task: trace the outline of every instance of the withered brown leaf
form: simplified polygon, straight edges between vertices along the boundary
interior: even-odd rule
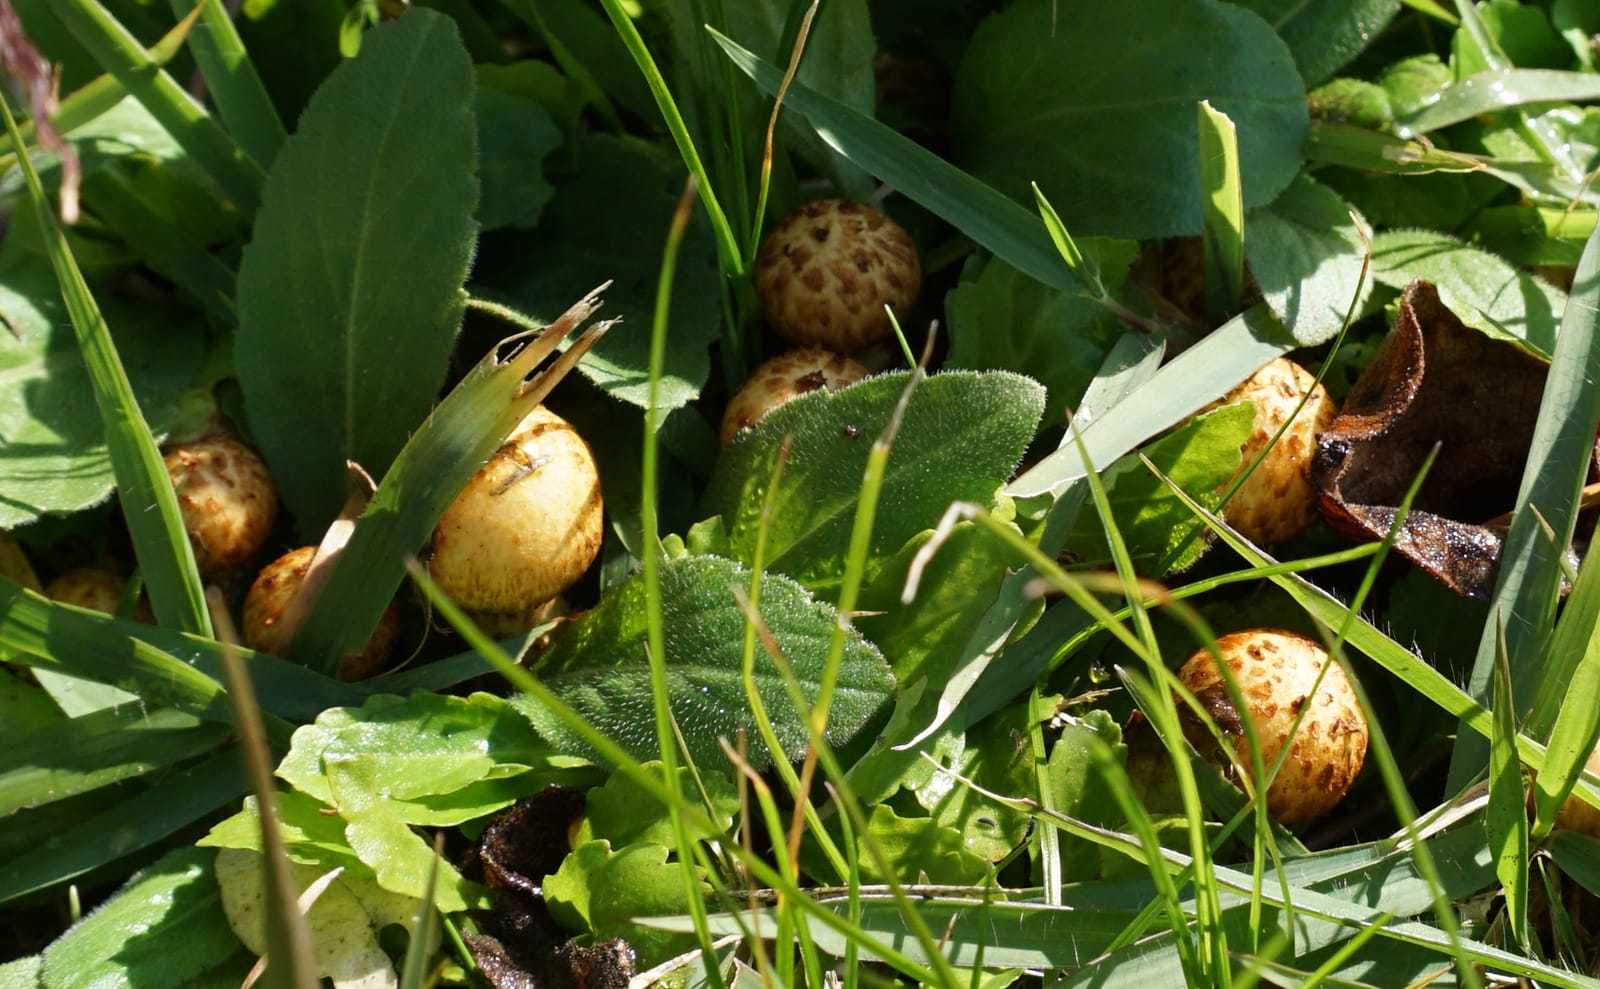
[[[1396,538],[1394,549],[1462,595],[1482,600],[1492,595],[1505,528],[1489,522],[1512,509],[1537,418],[1548,366],[1512,344],[1490,338],[1464,325],[1441,301],[1433,284],[1418,280],[1404,291],[1396,324],[1352,388],[1339,415],[1320,438],[1312,475],[1324,519],[1347,536],[1368,540],[1382,539],[1392,527],[1403,497],[1436,444],[1439,451]]]

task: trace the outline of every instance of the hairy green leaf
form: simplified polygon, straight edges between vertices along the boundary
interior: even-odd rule
[[[380,477],[431,407],[445,372],[464,303],[461,287],[473,249],[477,195],[471,67],[450,20],[423,9],[370,33],[359,55],[328,76],[271,167],[251,243],[240,266],[237,362],[252,428],[302,534],[317,534],[336,516],[347,496],[347,460]]]
[[[726,522],[735,559],[753,561],[764,501],[770,496],[775,510],[766,539],[766,565],[795,578],[817,593],[830,593],[840,582],[870,445],[888,423],[906,383],[907,373],[879,375],[837,392],[814,391],[775,410],[736,438],[716,465],[703,499],[704,515],[721,514]],[[1036,382],[1009,372],[949,372],[929,377],[914,391],[887,463],[871,544],[868,576],[912,536],[935,525],[951,502],[961,500],[988,504],[1020,460],[1039,420],[1046,392]],[[769,496],[767,488],[781,448],[788,441],[788,457],[778,492]]]
[[[1323,81],[1361,52],[1379,33],[1401,7],[1401,0],[1239,0],[1238,5],[1257,13],[1281,36],[1290,49],[1308,87]]]
[[[772,758],[756,735],[741,677],[745,617],[734,591],[749,589],[751,574],[736,562],[714,557],[686,557],[662,562],[660,574],[662,608],[665,620],[668,701],[692,759],[705,770],[726,764],[717,739],[748,733],[751,763],[767,766]],[[612,591],[600,604],[573,623],[538,666],[537,675],[556,695],[634,756],[649,759],[658,753],[649,667],[643,646],[646,616],[644,580],[637,575]],[[808,748],[809,705],[816,698],[831,635],[839,620],[835,609],[812,599],[803,588],[785,577],[766,573],[761,584],[761,619],[796,677],[806,708],[798,711],[791,702],[774,661],[758,649],[753,678],[782,748],[793,757]],[[848,636],[831,708],[830,741],[839,746],[858,732],[888,700],[893,682],[878,650],[852,630]],[[557,751],[596,756],[582,739],[526,694],[511,699]]]
[[[1322,185],[1301,174],[1272,204],[1249,213],[1245,249],[1251,272],[1268,306],[1301,344],[1310,346],[1328,341],[1341,329],[1353,303],[1357,316],[1371,292],[1371,279],[1362,279],[1366,247],[1351,216],[1351,207]]]

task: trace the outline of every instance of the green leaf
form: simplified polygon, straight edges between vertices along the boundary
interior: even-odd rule
[[[1326,79],[1361,52],[1381,31],[1400,8],[1401,0],[1238,0],[1238,5],[1257,13],[1281,36],[1290,49],[1307,85],[1314,85]]]
[[[774,512],[766,537],[766,565],[793,577],[819,594],[831,592],[841,581],[862,476],[873,440],[889,421],[905,385],[906,373],[879,375],[837,392],[815,391],[774,410],[733,442],[717,463],[703,499],[703,515],[721,514],[727,522],[735,559],[753,561],[764,501],[771,496]],[[917,532],[933,527],[953,500],[989,503],[1015,467],[1037,428],[1045,391],[1032,380],[1006,372],[949,372],[928,377],[913,394],[888,461],[871,541],[868,575]],[[769,496],[766,488],[786,437],[789,452],[779,491]]]
[[[380,477],[431,407],[444,376],[464,301],[461,287],[473,249],[477,183],[473,175],[476,139],[470,107],[474,77],[451,21],[430,11],[420,11],[370,32],[359,56],[333,72],[319,89],[271,168],[254,234],[240,266],[237,364],[253,431],[302,534],[318,534],[338,513],[347,496],[347,460]]]
[[[1268,203],[1297,174],[1307,121],[1304,86],[1287,47],[1256,14],[1210,0],[1094,4],[1055,18],[1050,0],[1022,0],[980,24],[956,73],[952,111],[952,143],[968,171],[1019,201],[1028,201],[1030,181],[1037,181],[1073,233],[1137,238],[1201,232],[1201,189],[1196,152],[1195,102],[1206,100],[1233,120],[1239,131],[1246,206]],[[1083,56],[1103,49],[1107,38],[1139,38],[1114,59]]]
[[[742,730],[750,737],[750,761],[764,767],[772,758],[757,737],[741,677],[745,617],[734,595],[735,588],[749,589],[750,573],[735,562],[713,557],[687,557],[663,562],[660,573],[662,608],[666,623],[666,668],[669,704],[694,761],[706,770],[726,763],[717,739],[732,739]],[[557,696],[635,757],[647,759],[658,754],[649,667],[643,649],[646,616],[644,579],[637,575],[612,591],[599,605],[574,622],[542,660],[537,674]],[[766,573],[761,581],[761,617],[794,673],[808,706],[816,697],[837,613],[788,578]],[[837,747],[855,735],[887,701],[893,684],[879,651],[852,630],[848,636],[831,709],[830,740]],[[754,679],[781,746],[793,757],[808,748],[808,710],[796,710],[771,659],[758,651]],[[557,751],[598,757],[581,738],[525,694],[511,701]]]
[[[1535,817],[1534,838],[1547,836],[1557,814],[1600,739],[1600,721],[1593,716],[1600,703],[1600,635],[1595,634],[1600,621],[1600,554],[1587,554],[1551,641],[1551,663],[1538,685],[1534,707],[1540,723],[1552,723],[1545,767],[1536,780],[1534,794]]]
[[[955,830],[961,837],[963,849],[988,862],[999,862],[1026,838],[1032,821],[1027,813],[1000,803],[970,787],[962,779],[1003,797],[1022,798],[1034,795],[1034,763],[1031,747],[1017,743],[1027,732],[1027,704],[1001,711],[967,730],[961,751],[941,754],[937,771],[910,788],[917,802],[938,825]]]
[[[38,806],[142,775],[201,754],[219,745],[231,732],[222,724],[206,724],[193,716],[168,709],[147,711],[130,706],[119,709],[108,709],[28,733],[7,734],[8,746],[0,751],[0,818],[19,809]]]
[[[104,427],[95,403],[88,370],[61,305],[50,268],[42,259],[31,259],[0,274],[0,315],[7,326],[0,349],[0,434],[0,528],[11,528],[50,514],[75,512],[101,501],[111,493],[114,480]],[[114,338],[132,387],[153,431],[163,435],[177,415],[181,393],[198,370],[203,350],[173,326],[160,309],[146,305],[139,308],[116,306],[107,310],[116,326]]]
[[[1111,826],[1120,823],[1114,796],[1104,777],[1092,763],[1091,752],[1096,743],[1108,746],[1119,763],[1125,761],[1126,747],[1122,741],[1122,730],[1108,711],[1095,709],[1085,712],[1082,718],[1064,715],[1061,733],[1052,747],[1046,766],[1046,780],[1051,792],[1050,805],[1058,812],[1094,825]],[[1060,842],[1063,864],[1061,872],[1063,880],[1070,881],[1096,878],[1101,872],[1101,847],[1063,833]]]
[[[1494,733],[1490,740],[1489,781],[1489,803],[1486,816],[1486,832],[1505,900],[1507,921],[1514,942],[1527,951],[1529,947],[1529,830],[1526,792],[1521,764],[1516,747],[1517,722],[1512,695],[1512,680],[1505,653],[1501,650],[1496,658],[1493,700]]]
[[[879,804],[872,809],[867,829],[883,853],[893,877],[903,882],[923,882],[957,884],[971,884],[981,881],[989,870],[989,864],[967,847],[963,833],[926,816],[901,817],[887,804]],[[892,877],[883,872],[867,850],[864,839],[858,840],[862,878],[863,882],[882,882]]]
[[[1101,304],[1077,292],[1071,292],[1039,282],[999,258],[969,264],[969,275],[946,296],[950,343],[945,367],[981,370],[1007,370],[1029,375],[1046,387],[1045,423],[1053,426],[1076,407],[1111,348],[1125,331],[1119,320]],[[1137,253],[1128,242],[1085,239],[1078,243],[1088,256],[1097,256],[1095,263],[1110,292],[1118,292]]]
[[[1405,137],[1420,135],[1460,122],[1522,104],[1600,100],[1600,80],[1594,74],[1527,68],[1479,71],[1459,82],[1444,86],[1437,98],[1416,112],[1400,118],[1397,122],[1397,133]]]
[[[362,757],[377,759],[373,793],[400,800],[452,793],[480,780],[517,776],[548,757],[549,749],[505,701],[483,692],[460,698],[419,691],[406,698],[384,695],[373,696],[360,708],[332,708],[295,733],[291,748],[275,773],[305,793],[325,803],[336,804],[324,768],[327,764]]]
[[[544,158],[561,145],[564,136],[549,113],[534,97],[486,86],[480,71],[479,80],[472,104],[478,127],[478,174],[482,187],[477,219],[483,229],[490,230],[505,226],[532,226],[555,191],[543,176]]]
[[[1160,561],[1165,571],[1186,569],[1206,550],[1206,541],[1198,536],[1206,528],[1182,500],[1135,456],[1130,455],[1114,463],[1102,473],[1116,526],[1134,559],[1145,569]],[[1209,507],[1218,503],[1218,490],[1240,469],[1240,448],[1250,436],[1255,408],[1249,403],[1235,403],[1197,417],[1143,449],[1142,454],[1192,497]],[[1110,552],[1104,532],[1105,523],[1093,512],[1080,515],[1077,528],[1068,544],[1077,553],[1092,559],[1106,557]]]
[[[632,918],[681,914],[688,904],[682,865],[669,859],[669,848],[659,844],[635,843],[613,850],[609,842],[602,840],[583,843],[568,854],[555,874],[544,877],[543,892],[553,918],[569,929],[585,931],[596,941],[625,936],[643,966],[658,963],[693,945],[693,938],[640,928],[632,923]],[[710,887],[701,881],[695,893],[709,895]]]
[[[662,250],[670,221],[683,190],[684,173],[676,159],[658,147],[633,138],[595,136],[580,146],[581,171],[557,182],[555,194],[533,231],[502,231],[485,238],[480,263],[474,273],[473,291],[507,301],[540,322],[549,322],[600,281],[612,278],[603,315],[624,319],[581,362],[578,369],[612,396],[644,408],[647,402],[650,328]],[[659,408],[678,408],[697,396],[710,373],[709,347],[722,321],[716,252],[706,228],[698,216],[687,232],[679,256],[665,372],[660,384]]]
[[[1245,250],[1251,272],[1268,306],[1303,346],[1324,343],[1338,333],[1352,307],[1358,315],[1373,289],[1371,279],[1363,279],[1363,266],[1367,248],[1351,216],[1351,206],[1314,180],[1301,174],[1274,203],[1249,213]]]
[[[1227,116],[1202,99],[1197,108],[1203,249],[1207,314],[1215,325],[1239,310],[1243,290],[1244,268],[1244,213],[1237,129]]]
[[[1539,279],[1518,270],[1487,251],[1465,244],[1447,234],[1417,230],[1381,232],[1373,241],[1373,278],[1398,290],[1418,278],[1436,283],[1442,300],[1464,323],[1493,337],[1521,345],[1547,360],[1553,352],[1558,321],[1567,304],[1567,295]]]
[[[241,949],[220,908],[221,895],[211,869],[212,852],[190,848],[173,851],[149,868],[136,874],[107,902],[68,931],[44,952],[43,984],[48,989],[88,989],[95,986],[123,985],[162,989],[187,985],[196,977],[227,960]]]
[[[603,840],[618,848],[637,843],[669,846],[675,843],[675,834],[666,808],[628,776],[614,772],[603,786],[591,789],[586,796],[586,811],[575,845],[591,840]],[[712,804],[708,811],[722,830],[716,834],[698,835],[703,840],[721,840],[739,814],[739,798],[723,773],[703,771],[699,777]],[[687,767],[679,767],[679,790],[698,803],[704,803]],[[646,764],[646,768],[660,774],[660,762]]]
[[[0,964],[0,989],[38,989],[42,986],[41,977],[43,961],[42,955],[33,955]]]

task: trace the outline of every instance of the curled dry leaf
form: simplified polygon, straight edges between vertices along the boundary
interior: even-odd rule
[[[1512,509],[1536,422],[1548,367],[1521,349],[1468,328],[1441,302],[1433,284],[1416,280],[1404,291],[1397,323],[1349,393],[1340,414],[1320,437],[1312,475],[1323,517],[1347,537],[1366,540],[1383,539],[1393,524],[1407,490],[1437,443],[1437,455],[1397,535],[1394,549],[1460,594],[1486,600],[1493,592],[1505,528],[1497,519]]]

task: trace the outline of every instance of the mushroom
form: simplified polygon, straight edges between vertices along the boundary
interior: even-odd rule
[[[861,203],[825,198],[802,206],[782,218],[761,244],[755,264],[754,283],[764,318],[781,337],[799,346],[820,346],[839,353],[850,353],[887,338],[893,329],[884,307],[890,305],[899,319],[914,305],[922,278],[917,248],[908,233],[879,211]]]
[[[1267,454],[1222,507],[1225,520],[1254,544],[1267,545],[1288,540],[1313,524],[1318,518],[1317,497],[1311,483],[1311,467],[1317,451],[1317,436],[1330,426],[1338,412],[1327,392],[1306,369],[1281,356],[1268,363],[1216,404],[1223,405],[1249,400],[1256,407],[1251,435],[1241,449],[1243,460],[1240,470],[1246,469],[1264,449]],[[1272,438],[1292,416],[1292,423],[1269,449]],[[1310,397],[1300,406],[1301,399],[1309,393]]]
[[[193,441],[169,446],[164,453],[164,463],[177,493],[182,520],[191,543],[199,572],[208,577],[243,562],[261,548],[270,534],[277,515],[277,496],[265,464],[249,447],[234,439],[214,433]]]
[[[117,614],[127,589],[128,580],[108,566],[86,566],[72,569],[59,575],[44,588],[44,595],[55,601],[110,615]],[[145,597],[141,594],[130,616],[132,620],[153,623],[154,616]]]
[[[295,630],[284,625],[283,619],[290,603],[300,589],[317,550],[317,546],[305,546],[290,551],[276,559],[261,570],[245,597],[240,633],[245,645],[252,650],[280,656],[285,654]],[[348,652],[341,658],[336,675],[339,680],[350,682],[367,679],[384,671],[389,667],[400,633],[400,614],[392,603],[385,611],[364,648],[358,652]]]
[[[440,589],[466,610],[500,615],[533,614],[533,609],[565,591],[583,575],[597,555],[602,537],[603,502],[597,469],[589,446],[567,421],[540,405],[530,412],[445,511],[431,537],[430,576]]]
[[[1243,723],[1247,715],[1259,745],[1262,765],[1269,771],[1287,744],[1288,754],[1265,794],[1269,814],[1283,824],[1303,822],[1327,812],[1343,797],[1363,765],[1368,741],[1368,725],[1344,671],[1318,642],[1291,631],[1261,628],[1232,633],[1217,639],[1216,648],[1231,672],[1240,697],[1249,707],[1244,713],[1236,710],[1211,650],[1200,650],[1188,659],[1177,675],[1233,744],[1237,761],[1247,774],[1254,773]],[[1305,714],[1292,738],[1290,733],[1303,707]]]
[[[720,436],[722,445],[727,446],[738,432],[752,425],[773,409],[801,395],[823,388],[836,391],[865,377],[868,371],[859,363],[823,348],[805,348],[791,350],[772,358],[759,366],[730,399],[721,423]]]

